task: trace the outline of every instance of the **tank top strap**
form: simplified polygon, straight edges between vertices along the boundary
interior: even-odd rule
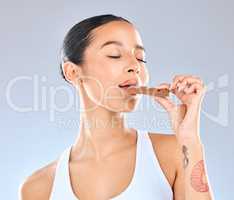
[[[110,200],[116,200],[131,199],[135,199],[136,195],[136,191],[139,190],[140,192],[141,188],[140,189],[141,185],[141,178],[143,173],[142,160],[142,143],[143,131],[139,129],[137,129],[136,151],[135,164],[134,168],[134,172],[131,180],[129,184],[125,190],[123,191],[117,196],[110,198]]]
[[[173,193],[170,185],[161,167],[157,156],[155,153],[152,142],[149,135],[148,131],[144,130],[143,132],[142,130],[142,139],[141,137],[142,145],[142,151],[144,151],[144,155],[142,158],[142,163],[144,163],[146,175],[149,171],[151,174],[145,176],[151,176],[151,179],[149,180],[153,181],[151,185],[159,185],[159,186],[163,192],[161,193],[164,193],[168,195],[168,197],[164,199],[168,199],[169,195],[171,198],[173,195]]]
[[[70,182],[69,169],[69,165],[68,165],[70,157],[70,153],[72,146],[69,146],[63,151],[57,163],[55,174],[55,176],[53,184],[52,191],[50,196],[50,200],[63,199],[76,200],[72,194]]]

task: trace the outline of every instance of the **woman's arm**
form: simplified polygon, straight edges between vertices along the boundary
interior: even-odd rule
[[[177,165],[176,176],[173,191],[174,189],[174,200],[209,200],[214,199],[213,194],[210,187],[205,163],[205,159],[204,148],[201,143],[193,143],[184,141],[182,145],[178,143],[177,148],[177,155],[176,153],[177,161]]]
[[[174,186],[176,199],[180,200],[179,194],[184,193],[184,197],[181,199],[190,200],[211,200],[212,198],[210,186],[209,186],[206,172],[204,150],[202,143],[200,139],[200,120],[201,106],[204,95],[206,91],[206,87],[203,82],[200,78],[192,75],[178,75],[174,77],[172,84],[161,84],[160,88],[167,88],[179,98],[181,102],[180,104],[176,104],[169,99],[164,97],[154,97],[168,112],[171,120],[173,130],[174,130],[179,145],[179,155],[181,155],[180,161],[180,166],[177,171],[176,181]]]
[[[205,161],[204,148],[202,143],[192,143],[188,141],[184,141],[183,144],[180,144],[180,149],[183,155],[182,161],[183,165],[182,169],[184,174],[184,181],[185,187],[184,185],[185,199],[188,200],[211,200],[213,199],[213,195],[209,184],[208,178]]]

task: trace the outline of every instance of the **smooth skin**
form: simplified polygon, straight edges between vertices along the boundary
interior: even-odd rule
[[[77,90],[77,92],[80,96],[80,106],[82,110],[80,120],[80,130],[72,149],[69,165],[70,169],[72,187],[75,195],[81,200],[106,200],[114,197],[125,191],[132,179],[135,167],[136,145],[136,130],[126,126],[124,113],[133,111],[139,102],[140,98],[138,95],[134,98],[130,98],[117,85],[128,79],[137,79],[140,86],[147,85],[149,76],[145,62],[145,53],[140,35],[134,26],[125,22],[111,22],[94,30],[93,32],[95,36],[85,53],[85,61],[82,65],[78,66],[71,62],[65,62],[63,65],[64,74],[66,78]],[[173,191],[175,200],[184,200],[184,182],[182,162],[182,154],[175,135],[168,135],[161,133],[149,133],[153,148],[165,176]],[[20,200],[48,200],[50,195],[55,174],[56,165],[58,160],[56,160],[46,166],[36,171],[28,177],[20,186]],[[100,126],[93,125],[93,121],[98,120],[105,123]],[[107,41],[116,41],[113,43],[103,46]],[[91,122],[92,126],[86,126],[84,125]]]

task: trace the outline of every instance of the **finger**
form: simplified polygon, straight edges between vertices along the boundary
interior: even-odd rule
[[[192,75],[177,75],[173,78],[173,82],[171,88],[172,90],[172,88],[176,88],[176,86],[180,83],[182,83],[186,78],[187,82],[198,82],[203,83],[201,79],[199,77]]]
[[[180,82],[187,76],[185,75],[176,75],[173,79],[170,89],[175,89],[178,82]]]
[[[154,97],[154,98],[163,108],[169,112],[175,107],[175,104],[171,101],[168,99],[164,97]]]
[[[189,76],[187,77],[185,77],[182,81],[182,82],[177,84],[178,90],[181,91],[182,91],[187,87],[194,83],[203,84],[203,82],[199,77]]]
[[[182,82],[177,83],[176,87],[178,90],[178,92],[183,91],[184,88],[188,85],[187,80],[186,82],[183,78]]]
[[[196,93],[201,91],[203,87],[200,83],[194,83],[189,86],[191,87],[186,87],[184,90],[185,93],[187,94]]]
[[[175,94],[175,96],[179,98],[180,100],[181,98],[184,94],[184,92],[180,90],[180,92],[177,86],[176,88],[170,91],[174,94]]]
[[[185,84],[198,83],[203,84],[203,81],[201,79],[197,77],[189,76],[190,77],[185,77],[181,83],[181,84]]]

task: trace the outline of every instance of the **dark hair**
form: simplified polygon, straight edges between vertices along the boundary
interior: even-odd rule
[[[91,41],[93,37],[92,33],[92,30],[100,26],[108,23],[114,21],[124,21],[131,24],[133,24],[127,20],[121,17],[109,14],[105,15],[100,15],[88,18],[76,24],[69,30],[64,39],[63,42],[61,50],[61,56],[62,62],[69,61],[73,62],[73,63],[78,65],[83,63],[84,59],[84,53],[86,48],[87,48]],[[63,78],[66,80],[63,73],[62,67],[62,63],[60,63],[60,68]]]

